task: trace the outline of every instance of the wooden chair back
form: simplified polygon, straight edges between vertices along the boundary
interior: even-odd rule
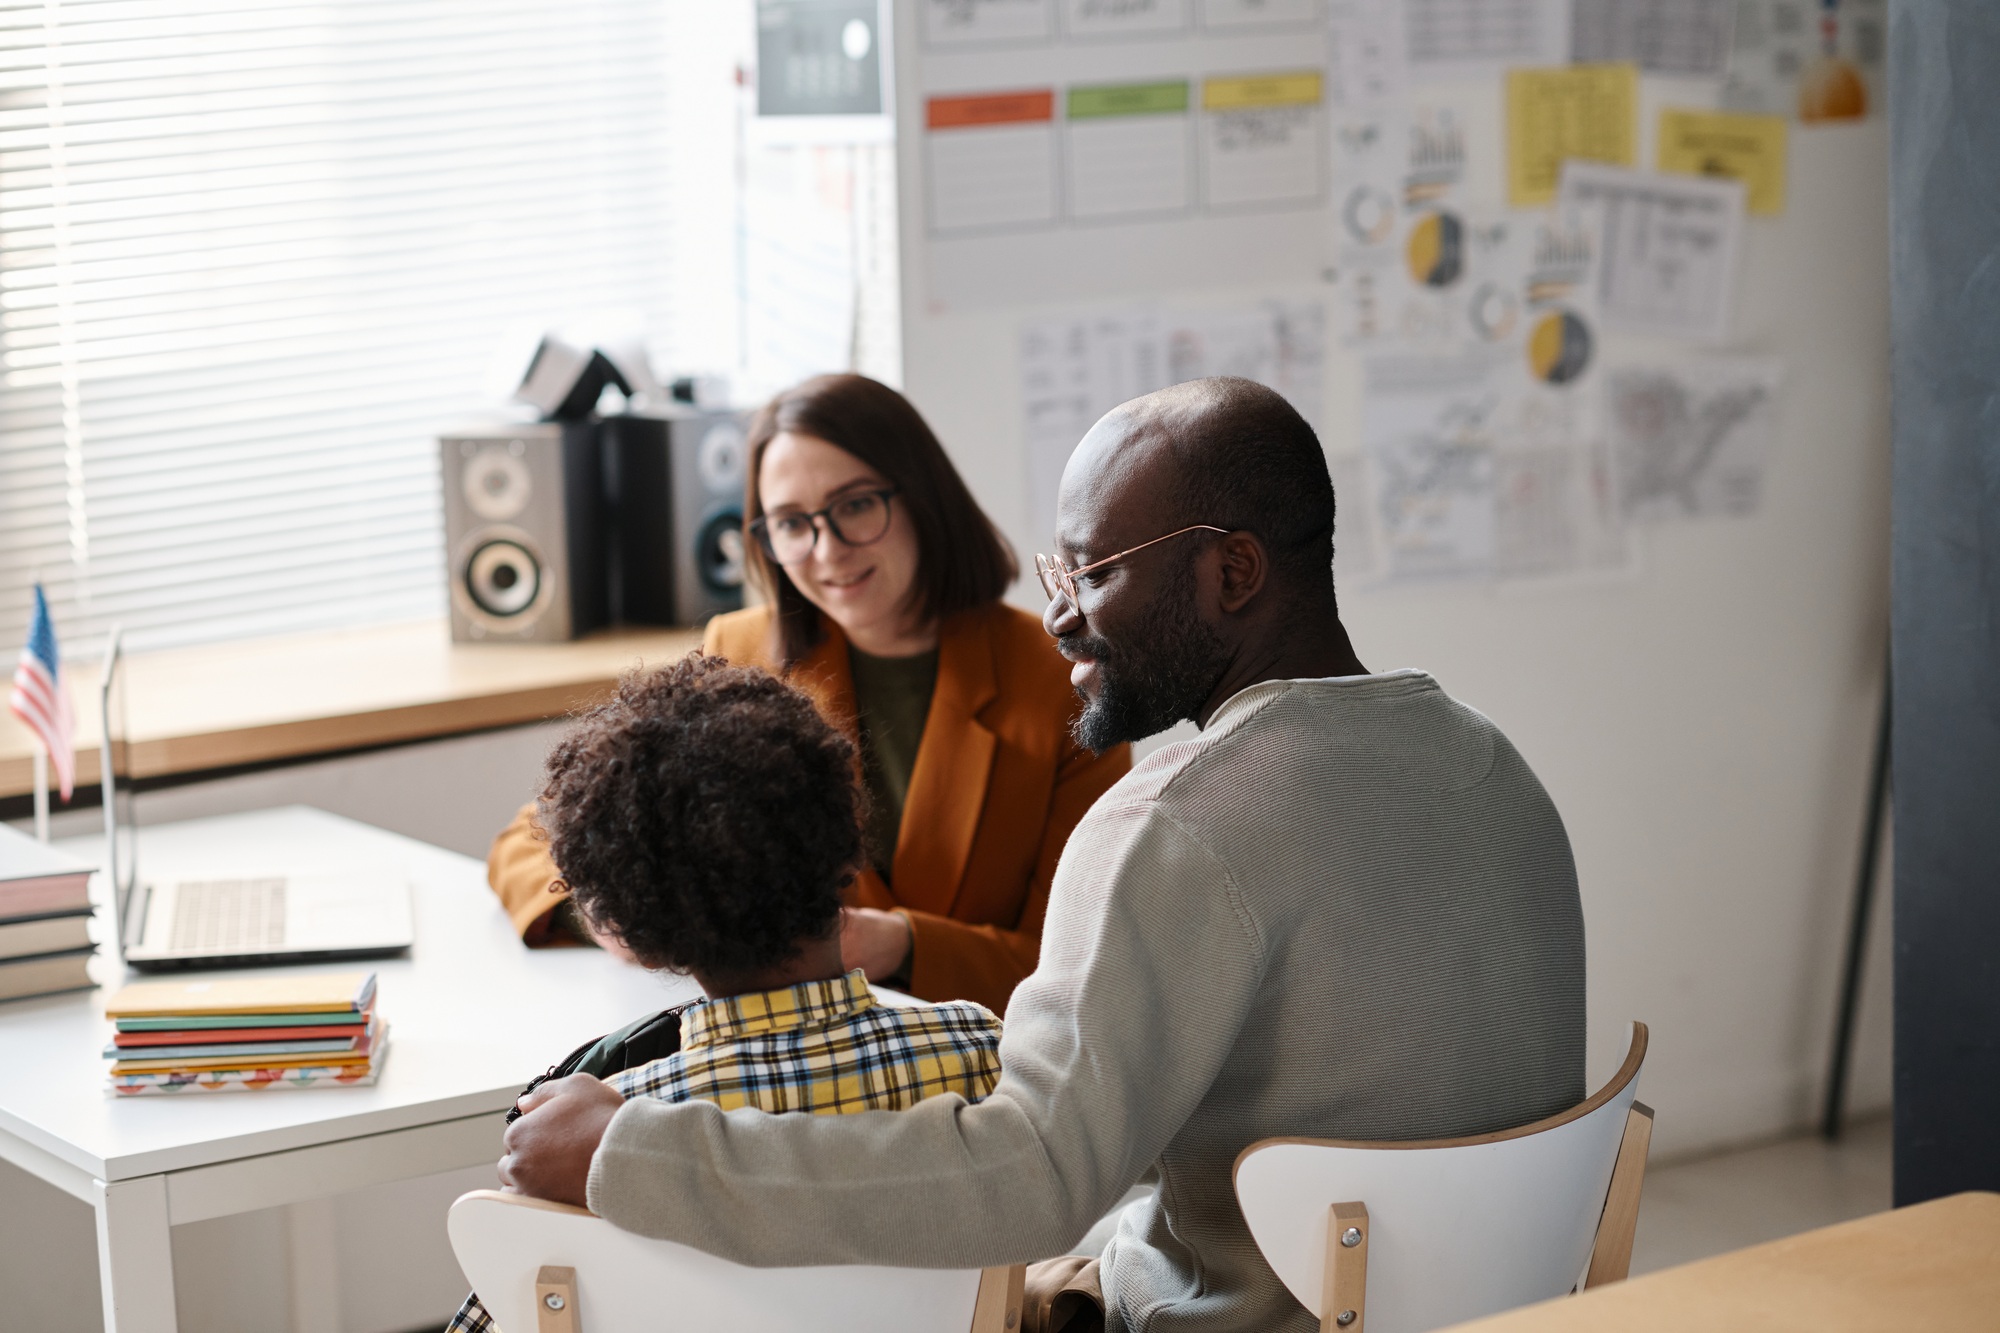
[[[1017,1333],[1020,1320],[1024,1269],[940,1270],[856,1266],[751,1269],[676,1243],[626,1233],[586,1210],[484,1189],[461,1196],[450,1209],[447,1231],[462,1270],[504,1333],[617,1333],[637,1329],[730,1330],[734,1333],[791,1333],[808,1328],[833,1333]]]
[[[1574,1109],[1512,1130],[1454,1139],[1419,1141],[1264,1140],[1243,1151],[1235,1166],[1236,1195],[1251,1233],[1276,1275],[1329,1333],[1420,1333],[1570,1292],[1625,1277],[1628,1267],[1653,1113],[1633,1098],[1647,1046],[1647,1027],[1635,1021],[1626,1061],[1608,1084]]]

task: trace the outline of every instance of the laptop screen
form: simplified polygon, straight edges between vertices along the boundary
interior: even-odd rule
[[[122,957],[134,930],[143,929],[143,922],[131,920],[131,905],[137,880],[137,830],[135,805],[129,779],[126,704],[122,665],[122,630],[114,625],[108,637],[100,685],[101,779],[105,827],[107,872],[112,886],[118,948]]]

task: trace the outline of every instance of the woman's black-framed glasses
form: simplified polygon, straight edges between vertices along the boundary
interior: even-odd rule
[[[891,517],[889,501],[899,492],[894,487],[847,493],[821,509],[760,515],[747,526],[768,558],[781,565],[799,564],[811,556],[822,528],[846,546],[866,546],[885,536]]]
[[[1074,614],[1081,615],[1075,580],[1079,576],[1112,564],[1156,544],[1190,532],[1205,531],[1226,535],[1228,530],[1214,525],[1198,524],[1183,528],[1080,567],[1070,568],[1059,555],[1037,554],[1035,558],[1036,571],[1042,587],[1051,600],[1061,599]]]

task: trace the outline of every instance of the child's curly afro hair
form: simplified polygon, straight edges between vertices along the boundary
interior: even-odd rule
[[[599,927],[615,935],[647,966],[706,975],[741,973],[781,964],[835,928],[844,890],[861,861],[860,814],[853,745],[822,718],[807,697],[764,671],[696,653],[665,669],[625,675],[612,698],[585,713],[550,754],[537,817],[550,840],[553,857],[578,907]]]

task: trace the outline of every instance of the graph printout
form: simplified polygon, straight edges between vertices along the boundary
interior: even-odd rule
[[[1598,315],[1606,329],[1714,342],[1726,335],[1745,197],[1742,181],[1627,170],[1571,161],[1562,175],[1562,197],[1566,207],[1596,210],[1602,218],[1597,276]]]
[[[1411,76],[1420,79],[1458,79],[1470,76],[1489,76],[1511,66],[1559,65],[1568,61],[1568,0],[1402,0],[1407,36],[1407,58]]]

